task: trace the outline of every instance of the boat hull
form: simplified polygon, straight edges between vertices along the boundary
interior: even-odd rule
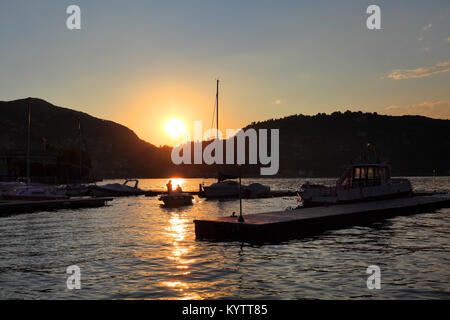
[[[94,186],[90,188],[90,193],[92,196],[99,197],[120,197],[137,196],[144,195],[146,191],[140,190],[126,191],[114,190],[103,188],[96,186]]]
[[[346,204],[366,202],[392,199],[399,198],[405,198],[413,196],[413,192],[409,191],[400,192],[399,193],[383,195],[352,199],[340,200],[336,198],[330,199],[322,199],[327,197],[311,199],[312,200],[303,200],[303,207],[309,207],[324,206],[342,204]]]
[[[177,207],[191,205],[192,205],[193,196],[189,195],[164,195],[159,198],[160,201],[163,201],[165,207],[172,207],[170,208]]]
[[[3,195],[3,199],[6,200],[26,201],[37,201],[56,200],[62,200],[69,199],[69,197],[67,196],[31,196],[11,195]]]

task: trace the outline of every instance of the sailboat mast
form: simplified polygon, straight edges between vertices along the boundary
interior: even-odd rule
[[[82,119],[78,118],[78,124],[79,142],[79,162],[80,178],[80,182],[82,178],[82,172],[83,168],[82,161],[82,139],[81,124],[81,120]]]
[[[217,132],[216,139],[219,139],[219,80],[217,79],[216,97],[216,124]]]
[[[31,99],[29,99],[28,110],[28,120],[27,127],[28,125],[27,138],[27,161],[26,170],[27,180],[27,184],[30,184],[30,141],[31,113]]]

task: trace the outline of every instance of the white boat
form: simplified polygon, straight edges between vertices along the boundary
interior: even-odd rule
[[[138,188],[139,181],[134,179],[128,179],[122,184],[116,183],[99,186],[96,185],[90,186],[90,192],[93,196],[100,197],[108,197],[115,196],[113,197],[135,196],[144,195],[145,191]],[[130,182],[135,182],[134,186],[127,185]]]
[[[205,187],[203,187],[203,191],[202,195],[207,198],[221,198],[238,197],[239,195],[239,183],[235,181],[230,180],[226,180],[224,181],[220,181],[209,186]],[[243,187],[245,186],[240,186]]]
[[[270,195],[270,190],[271,190],[269,186],[266,186],[259,183],[252,183],[244,188],[243,195],[246,198],[257,198]]]
[[[45,187],[34,187],[30,186],[26,187],[15,188],[3,194],[3,199],[8,200],[36,201],[53,200],[61,200],[70,198],[67,195],[59,193],[55,190]]]
[[[387,162],[381,162],[373,161],[359,161],[349,166],[334,186],[315,185],[308,182],[302,185],[299,194],[304,206],[314,206],[346,203],[375,200],[391,198],[408,196],[412,195],[412,187],[409,179],[391,179],[390,168]]]
[[[239,183],[235,181],[229,180],[225,180],[213,184],[207,187],[203,187],[202,195],[206,198],[234,198],[239,197]],[[253,183],[247,186],[245,185],[241,185],[241,196],[244,198],[256,198],[269,195],[270,193],[270,187],[257,183]]]
[[[167,194],[163,195],[159,197],[159,200],[164,202],[164,206],[169,207],[177,207],[189,205],[192,205],[193,196],[187,193],[179,192],[174,191],[176,192],[171,192]]]
[[[0,193],[5,192],[6,192],[15,188],[22,187],[26,186],[26,184],[22,182],[12,181],[14,182],[0,182]]]

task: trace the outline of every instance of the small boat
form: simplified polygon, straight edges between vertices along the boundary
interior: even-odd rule
[[[391,171],[388,163],[375,160],[359,160],[348,167],[337,182],[335,186],[326,186],[307,183],[303,184],[298,192],[304,207],[318,206],[367,201],[409,196],[412,195],[412,186],[409,179],[391,178]]]
[[[269,186],[266,186],[259,183],[253,183],[245,187],[244,186],[243,197],[246,198],[257,198],[270,195],[270,190],[271,190]]]
[[[201,196],[208,198],[234,198],[239,197],[239,183],[235,181],[227,180],[223,181],[219,181],[207,187],[203,187],[203,191],[201,192]],[[241,196],[244,198],[256,198],[268,195],[270,194],[270,187],[257,183],[253,183],[247,186],[245,185],[241,185]]]
[[[113,196],[116,197],[137,196],[146,194],[144,190],[138,188],[139,181],[135,179],[128,179],[122,184],[116,183],[99,186],[96,185],[90,186],[90,192],[93,196],[100,197],[109,197]],[[134,186],[129,186],[128,183],[131,182],[135,182]]]
[[[16,188],[3,194],[3,199],[8,200],[36,201],[55,200],[62,200],[70,198],[67,195],[59,193],[55,191],[48,188],[42,187],[22,187],[20,188]]]
[[[15,188],[27,186],[26,185],[24,182],[12,181],[14,182],[0,182],[0,193],[5,192],[6,192]]]
[[[172,192],[167,194],[166,194],[159,197],[159,200],[164,202],[164,206],[169,207],[177,207],[189,205],[192,205],[193,196],[189,194],[181,192]]]
[[[239,197],[239,182],[229,180],[221,181],[220,180],[216,183],[214,183],[209,186],[203,188],[202,196],[209,198],[222,198]],[[243,187],[245,186],[240,186]]]

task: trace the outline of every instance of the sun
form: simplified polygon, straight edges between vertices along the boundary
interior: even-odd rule
[[[172,139],[176,140],[180,139],[180,137],[184,135],[186,131],[186,127],[183,121],[179,119],[175,118],[171,118],[166,122],[164,126],[165,130],[172,138]]]

